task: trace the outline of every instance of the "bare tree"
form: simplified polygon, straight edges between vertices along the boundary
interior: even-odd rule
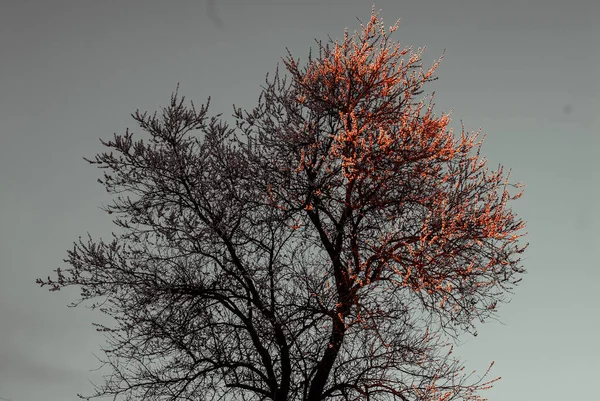
[[[420,51],[405,50],[388,38],[398,23],[387,31],[374,11],[369,22],[353,35],[346,33],[342,42],[319,43],[319,57],[309,56],[304,68],[290,55],[283,61],[288,74],[267,79],[256,108],[248,112],[234,107],[235,128],[207,114],[209,102],[198,110],[175,93],[161,115],[136,112],[133,117],[150,140],[134,140],[130,130],[102,143],[111,150],[87,161],[107,170],[100,181],[116,199],[104,210],[117,216],[113,222],[123,231],[109,242],[80,239],[68,253],[68,270],[56,269],[57,278],[37,281],[53,290],[74,286],[81,289],[80,303],[86,301],[115,319],[114,327],[98,326],[108,338],[104,361],[113,372],[93,396],[111,395],[129,400],[374,400],[479,400],[479,392],[496,380],[464,374],[462,364],[452,353],[452,339],[491,317],[524,272],[519,256],[527,246],[518,244],[525,224],[507,208],[507,201],[518,198],[502,169],[489,171],[479,153],[481,142],[477,133],[455,135],[448,128],[449,115],[434,116],[432,101],[417,100],[440,62],[423,71]]]

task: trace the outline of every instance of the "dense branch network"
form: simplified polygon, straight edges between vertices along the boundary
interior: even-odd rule
[[[492,316],[524,272],[519,257],[526,247],[518,243],[524,224],[506,205],[521,195],[508,193],[511,185],[501,166],[496,172],[487,169],[478,134],[452,133],[449,115],[434,116],[432,101],[418,100],[424,84],[432,80],[439,61],[424,72],[420,61],[422,50],[402,49],[388,38],[398,24],[386,31],[375,11],[368,23],[352,36],[346,32],[342,42],[319,43],[319,57],[310,56],[304,68],[290,55],[283,61],[288,75],[268,77],[255,110],[234,109],[237,125],[234,129],[216,117],[208,117],[208,102],[198,110],[175,93],[161,115],[136,112],[133,117],[150,138],[135,141],[130,131],[101,143],[111,150],[87,161],[107,170],[100,181],[115,198],[106,211],[117,216],[114,222],[123,231],[110,241],[81,239],[68,254],[69,269],[56,269],[57,278],[37,281],[53,290],[71,286],[80,287],[81,298],[114,318],[114,327],[97,326],[109,338],[104,361],[113,371],[95,395],[132,400],[403,400],[475,400],[495,379],[472,378],[453,354],[450,339]]]

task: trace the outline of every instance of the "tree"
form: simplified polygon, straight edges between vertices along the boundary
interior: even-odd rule
[[[86,161],[108,170],[100,181],[116,199],[105,208],[121,231],[109,242],[79,239],[68,253],[68,270],[56,269],[57,278],[37,281],[52,291],[73,286],[81,288],[81,298],[74,304],[90,303],[116,320],[113,327],[97,326],[108,335],[104,361],[113,371],[93,396],[109,395],[130,400],[393,400],[478,400],[480,391],[495,381],[466,374],[460,361],[452,355],[452,339],[492,317],[524,272],[519,256],[527,246],[518,243],[525,225],[506,205],[521,195],[508,193],[521,184],[510,184],[501,166],[494,171],[487,170],[478,133],[453,135],[449,115],[434,116],[432,99],[417,99],[425,83],[432,81],[439,62],[423,71],[420,50],[403,49],[389,38],[398,23],[386,31],[378,14],[373,11],[369,22],[351,36],[346,31],[343,41],[319,42],[319,57],[309,56],[304,68],[289,54],[283,61],[288,74],[267,79],[256,108],[246,112],[234,106],[235,128],[208,114],[209,101],[198,110],[175,92],[161,115],[136,112],[132,116],[151,139],[134,141],[131,131],[101,143],[111,150]]]

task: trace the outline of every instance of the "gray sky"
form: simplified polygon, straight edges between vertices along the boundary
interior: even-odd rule
[[[79,235],[108,236],[112,228],[110,220],[97,206],[110,200],[96,181],[101,172],[81,160],[103,150],[98,140],[136,126],[128,114],[138,109],[152,111],[166,104],[178,81],[181,93],[199,105],[212,95],[212,112],[230,116],[233,104],[250,109],[255,103],[266,72],[274,70],[287,45],[295,56],[305,60],[314,38],[342,37],[344,28],[356,29],[370,16],[371,2],[353,0],[291,1],[214,0],[213,9],[205,0],[173,1],[3,0],[0,19],[0,396],[15,401],[75,401],[77,392],[91,393],[90,379],[99,379],[95,357],[103,340],[90,325],[102,317],[86,309],[65,307],[78,296],[76,290],[50,294],[33,283],[63,264],[67,250]],[[488,135],[483,150],[494,168],[499,162],[513,169],[512,179],[527,183],[525,195],[512,206],[528,223],[530,245],[524,262],[528,271],[511,304],[499,309],[503,324],[492,322],[479,328],[479,337],[469,338],[455,351],[465,358],[468,370],[483,372],[493,359],[497,362],[491,374],[504,377],[486,396],[493,401],[596,399],[600,369],[598,264],[600,214],[598,210],[600,130],[600,39],[600,2],[593,0],[549,1],[505,0],[499,1],[389,0],[375,2],[388,26],[402,19],[394,38],[407,46],[428,46],[423,60],[428,67],[446,48],[446,55],[429,90],[436,90],[436,112],[454,110],[452,126],[459,129],[461,118],[469,131],[482,127]]]

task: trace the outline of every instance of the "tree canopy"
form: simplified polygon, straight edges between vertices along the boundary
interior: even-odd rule
[[[318,56],[309,55],[304,65],[289,52],[283,63],[286,71],[267,78],[256,107],[250,111],[234,107],[235,127],[208,113],[209,100],[198,109],[175,92],[160,115],[137,112],[132,115],[145,137],[139,139],[130,130],[102,143],[108,150],[87,161],[105,170],[101,183],[115,200],[105,208],[121,231],[109,241],[80,238],[68,253],[69,267],[38,283],[55,291],[68,286],[80,288],[80,300],[114,318],[114,325],[97,327],[107,335],[104,361],[113,371],[93,396],[112,396],[129,400],[395,400],[410,401],[475,400],[495,379],[465,374],[463,364],[452,354],[452,339],[494,316],[524,272],[520,257],[527,245],[519,242],[525,225],[506,204],[519,197],[521,184],[511,184],[502,166],[490,171],[480,154],[481,134],[451,131],[449,114],[433,114],[433,96],[420,98],[425,84],[433,80],[439,61],[424,71],[421,61],[422,49],[403,48],[389,38],[399,23],[386,30],[378,13],[372,12],[370,20],[351,36],[346,30],[342,41],[318,42]]]

